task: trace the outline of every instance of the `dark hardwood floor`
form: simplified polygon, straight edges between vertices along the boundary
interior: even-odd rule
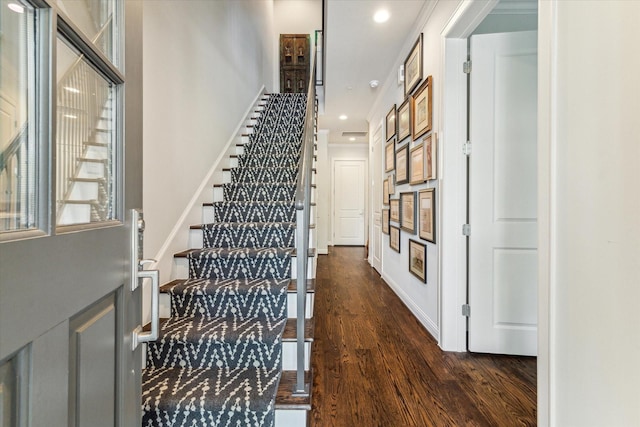
[[[319,256],[317,272],[315,302],[315,339],[312,356],[314,375],[311,427],[339,426],[350,427],[467,426],[536,426],[536,358],[531,358],[442,352],[435,341],[366,261],[364,247],[331,247],[329,256]]]

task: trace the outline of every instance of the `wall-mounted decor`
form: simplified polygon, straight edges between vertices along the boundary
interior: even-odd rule
[[[310,38],[309,34],[280,34],[280,89],[281,93],[307,93],[310,76]]]
[[[400,253],[400,230],[399,228],[392,225],[390,225],[390,231],[389,236],[390,234],[389,244],[391,248],[392,249],[399,253]]]
[[[424,146],[425,165],[426,169],[425,176],[425,180],[432,180],[437,179],[437,135],[433,133],[424,138],[423,142]]]
[[[417,277],[423,282],[426,283],[426,245],[414,240],[409,240],[409,271]]]
[[[404,192],[400,194],[400,227],[404,230],[412,234],[416,234],[416,192]]]
[[[398,199],[390,199],[390,220],[396,222],[400,222],[400,200]]]
[[[419,216],[419,238],[435,243],[436,242],[435,225],[435,188],[431,188],[420,191],[418,196]]]
[[[400,106],[397,111],[397,124],[398,122],[397,131],[397,138],[399,142],[411,135],[411,101],[412,97],[408,96],[405,100]]]
[[[390,222],[390,213],[389,209],[382,209],[382,232],[387,235],[391,232],[389,232]]]
[[[421,143],[412,148],[410,152],[410,184],[414,185],[419,184],[425,182],[425,158],[424,145]]]
[[[389,205],[389,199],[390,195],[389,190],[389,180],[388,178],[383,181],[383,199],[382,204],[385,205]]]
[[[392,174],[388,176],[389,186],[389,192],[390,196],[394,195],[395,193],[395,176],[396,175]]]
[[[409,144],[408,144],[401,148],[396,151],[395,159],[396,169],[396,184],[404,184],[409,182],[408,167],[409,155]]]
[[[395,138],[386,144],[385,149],[385,172],[389,172],[394,170],[395,166]]]
[[[397,127],[396,122],[396,104],[393,104],[393,106],[386,116],[386,139],[387,141],[394,137],[396,134]]]
[[[404,82],[404,90],[405,96],[409,95],[421,81],[423,77],[423,70],[422,63],[423,65],[422,54],[423,36],[422,32],[404,62],[405,77]]]
[[[413,139],[417,139],[424,134],[430,131],[432,127],[432,76],[428,76],[427,78],[414,95],[412,101],[412,109],[413,113],[412,122],[412,135]]]

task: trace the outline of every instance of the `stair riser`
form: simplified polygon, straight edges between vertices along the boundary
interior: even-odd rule
[[[109,149],[104,146],[100,146],[88,145],[85,152],[84,157],[94,159],[101,159],[105,160],[109,158]]]
[[[98,200],[99,196],[99,184],[96,182],[74,182],[70,193],[67,200]]]
[[[297,318],[297,293],[287,293],[286,304],[287,318]],[[171,315],[171,303],[169,294],[165,293],[160,293],[160,318],[169,318]],[[313,316],[314,298],[316,294],[307,292],[305,314],[305,318],[311,319]]]
[[[179,257],[174,259],[175,277],[189,277],[189,264],[187,258]],[[308,266],[308,273],[307,278],[311,279],[315,277],[315,269],[316,265],[315,258],[310,258]],[[291,279],[296,277],[297,264],[296,266],[296,257],[291,257]]]
[[[204,246],[203,231],[200,229],[190,229],[188,239],[188,246],[191,248],[203,248]],[[314,228],[309,231],[309,248],[316,248],[316,233]],[[285,244],[280,247],[292,246],[290,247],[295,247],[297,233],[294,229],[292,243],[290,246],[288,241],[285,241]],[[258,241],[255,247],[263,247],[262,242]],[[205,219],[206,223],[212,223],[214,222],[211,217],[208,221]],[[225,247],[234,246],[238,246],[236,245],[230,245]]]
[[[203,216],[202,217],[202,223],[205,224],[217,222],[222,222],[216,219],[215,214],[215,210],[213,206],[203,206],[202,212]],[[312,219],[316,218],[316,206],[310,206],[310,215],[312,222],[316,222]],[[295,221],[295,212],[291,209],[292,213],[289,216],[291,222]],[[197,245],[191,245],[190,247],[194,248],[197,247],[202,247]],[[283,218],[278,218],[279,222]],[[194,231],[199,231],[198,229]]]
[[[295,193],[295,185],[276,185],[272,186],[266,185],[240,184],[225,184],[223,187],[223,200],[230,201],[244,201],[248,202],[267,201],[293,201]]]
[[[101,178],[106,178],[106,172],[104,163],[93,162],[81,161],[80,166],[78,173],[78,178],[88,178],[92,179]]]
[[[233,200],[237,201],[240,199],[228,199],[230,198],[225,199],[224,188],[226,187],[213,187],[213,202],[220,202]],[[316,203],[316,188],[312,186],[311,191],[311,203]],[[290,193],[289,199],[273,199],[270,201],[286,201],[293,200],[294,196],[294,193]],[[249,201],[254,201],[252,200],[246,200]],[[239,200],[244,200],[243,198]]]
[[[286,279],[291,268],[291,257],[273,254],[278,251],[264,249],[258,256],[250,256],[244,255],[244,251],[236,251],[232,254],[226,254],[210,256],[209,253],[189,256],[189,278],[212,279],[216,278],[225,279],[239,278],[256,279]]]
[[[58,221],[58,225],[76,224],[83,223],[89,223],[91,219],[91,208],[90,204],[64,204],[62,208],[62,213]]]
[[[275,414],[275,427],[303,427],[308,425],[308,412],[304,410],[276,409]]]

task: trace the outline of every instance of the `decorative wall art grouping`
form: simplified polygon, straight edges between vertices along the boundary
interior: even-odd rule
[[[438,177],[438,140],[433,128],[433,112],[432,108],[433,84],[432,75],[424,77],[423,62],[423,35],[420,34],[404,61],[404,98],[399,104],[393,104],[385,119],[385,129],[386,141],[384,162],[383,203],[387,208],[382,210],[382,233],[389,235],[389,245],[393,250],[400,252],[402,231],[421,239],[408,239],[409,271],[423,282],[427,282],[427,242],[436,244],[436,185]],[[396,197],[396,186],[403,186],[399,193]]]

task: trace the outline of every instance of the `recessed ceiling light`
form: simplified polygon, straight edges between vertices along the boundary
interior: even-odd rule
[[[339,118],[341,120],[346,120],[348,117],[347,116],[343,114],[344,115],[340,115]]]
[[[14,11],[14,12],[22,14],[24,11],[24,7],[16,3],[9,3],[7,6],[10,10]]]
[[[369,83],[369,84],[371,88],[375,88],[378,87],[379,83],[379,81],[377,80],[371,80]]]
[[[379,23],[383,23],[387,21],[390,17],[390,15],[388,11],[383,9],[384,10],[380,10],[375,13],[373,18],[375,22]]]
[[[350,141],[354,141],[357,139],[354,137],[350,137],[349,139]]]
[[[80,93],[80,90],[77,89],[69,86],[65,86],[64,89],[72,93]]]

